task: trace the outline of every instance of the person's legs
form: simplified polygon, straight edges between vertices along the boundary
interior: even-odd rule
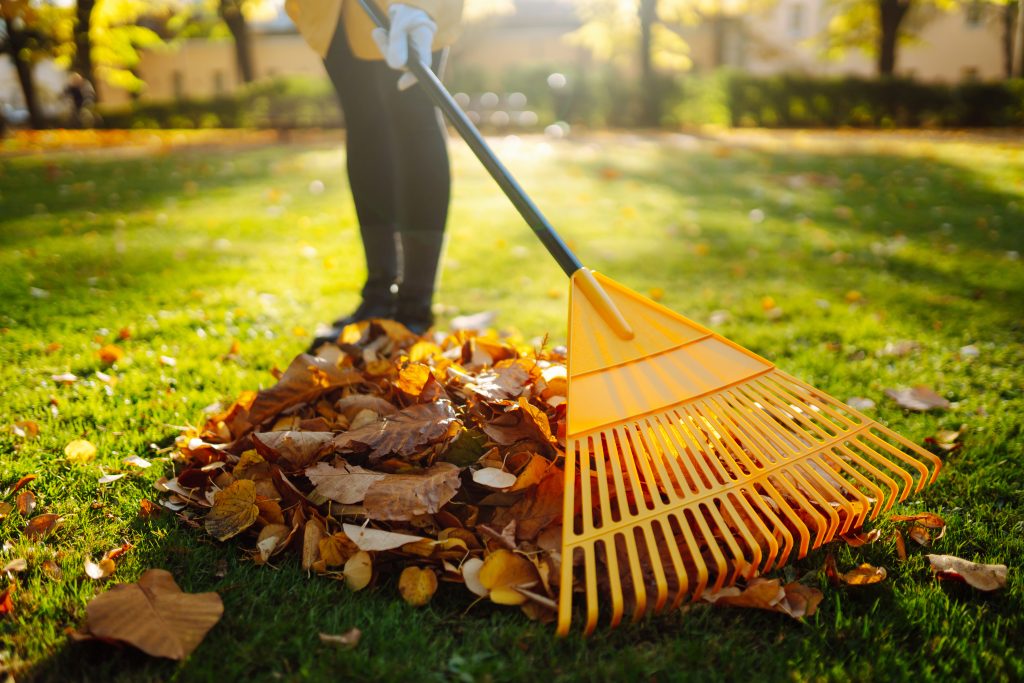
[[[450,173],[445,130],[440,114],[424,91],[417,85],[400,92],[395,86],[400,73],[393,71],[383,81],[392,119],[397,166],[398,224],[403,252],[405,256],[399,289],[396,319],[417,333],[425,332],[433,322],[431,306],[443,244],[450,194]],[[444,51],[434,54],[433,69],[439,74],[444,60]]]
[[[398,219],[397,210],[395,140],[383,84],[391,70],[381,61],[359,60],[351,54],[343,26],[339,26],[324,62],[328,74],[336,91],[345,117],[347,172],[358,219],[367,264],[367,278],[362,291],[363,302],[353,314],[334,322],[335,327],[373,317],[393,318],[395,314],[395,295],[392,288],[398,280],[400,256],[396,230]]]

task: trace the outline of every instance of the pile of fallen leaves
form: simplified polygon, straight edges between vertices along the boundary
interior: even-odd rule
[[[243,534],[255,563],[277,563],[287,552],[300,557],[302,567],[361,590],[386,573],[398,573],[401,596],[413,606],[428,603],[441,581],[463,584],[476,595],[502,605],[519,605],[530,617],[547,621],[554,617],[561,535],[566,374],[564,349],[540,350],[517,348],[493,335],[459,331],[437,342],[418,338],[396,323],[376,321],[348,327],[337,345],[324,345],[317,355],[300,354],[267,390],[244,393],[230,406],[211,415],[201,428],[189,428],[177,441],[185,469],[157,487],[168,495],[160,502],[221,541]]]

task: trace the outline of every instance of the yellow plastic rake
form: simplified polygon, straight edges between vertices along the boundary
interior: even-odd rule
[[[431,99],[443,112],[570,278],[567,439],[558,635],[570,632],[575,593],[582,592],[586,606],[585,633],[593,632],[602,616],[600,595],[608,597],[607,624],[617,626],[628,609],[634,620],[731,583],[769,570],[861,525],[936,478],[941,463],[933,455],[817,389],[777,370],[772,363],[608,278],[584,268],[495,155],[435,75],[415,59],[407,65]],[[359,0],[378,26],[388,28],[387,16],[369,0]]]

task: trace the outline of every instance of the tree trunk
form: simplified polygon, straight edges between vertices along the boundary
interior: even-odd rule
[[[15,22],[7,21],[7,26],[10,56],[15,67],[32,127],[37,130],[45,128],[45,121],[37,100],[31,64],[22,59],[22,52],[26,45],[26,39],[23,31],[14,27]]]
[[[716,13],[711,20],[712,28],[711,32],[713,69],[718,69],[724,66],[726,61],[725,52],[726,18],[720,13]]]
[[[234,38],[236,61],[239,77],[243,83],[251,83],[255,78],[248,27],[241,6],[241,0],[220,0],[219,7],[219,13]]]
[[[95,81],[91,50],[92,45],[90,36],[91,16],[96,0],[77,0],[76,9],[76,23],[74,31],[75,52],[74,69],[85,78],[92,87],[95,94],[94,98],[98,100],[99,89]]]
[[[895,70],[899,32],[900,26],[908,11],[913,0],[878,0],[879,20],[878,73],[879,77],[889,77],[893,75]]]
[[[657,0],[640,0],[639,13],[641,33],[640,40],[641,92],[642,105],[641,124],[645,126],[657,126],[660,122],[660,101],[653,63],[653,26],[657,18]]]
[[[1024,78],[1024,0],[1018,0],[1018,10],[1016,32],[1016,54],[1015,75],[1020,78]]]

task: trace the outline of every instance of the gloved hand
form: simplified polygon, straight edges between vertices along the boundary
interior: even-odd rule
[[[389,6],[390,32],[378,27],[372,31],[372,36],[390,68],[404,70],[409,59],[408,48],[410,38],[414,53],[413,57],[429,68],[431,64],[431,49],[437,25],[425,11],[398,2]],[[410,72],[406,71],[398,80],[398,90],[404,90],[416,83],[416,77]]]

